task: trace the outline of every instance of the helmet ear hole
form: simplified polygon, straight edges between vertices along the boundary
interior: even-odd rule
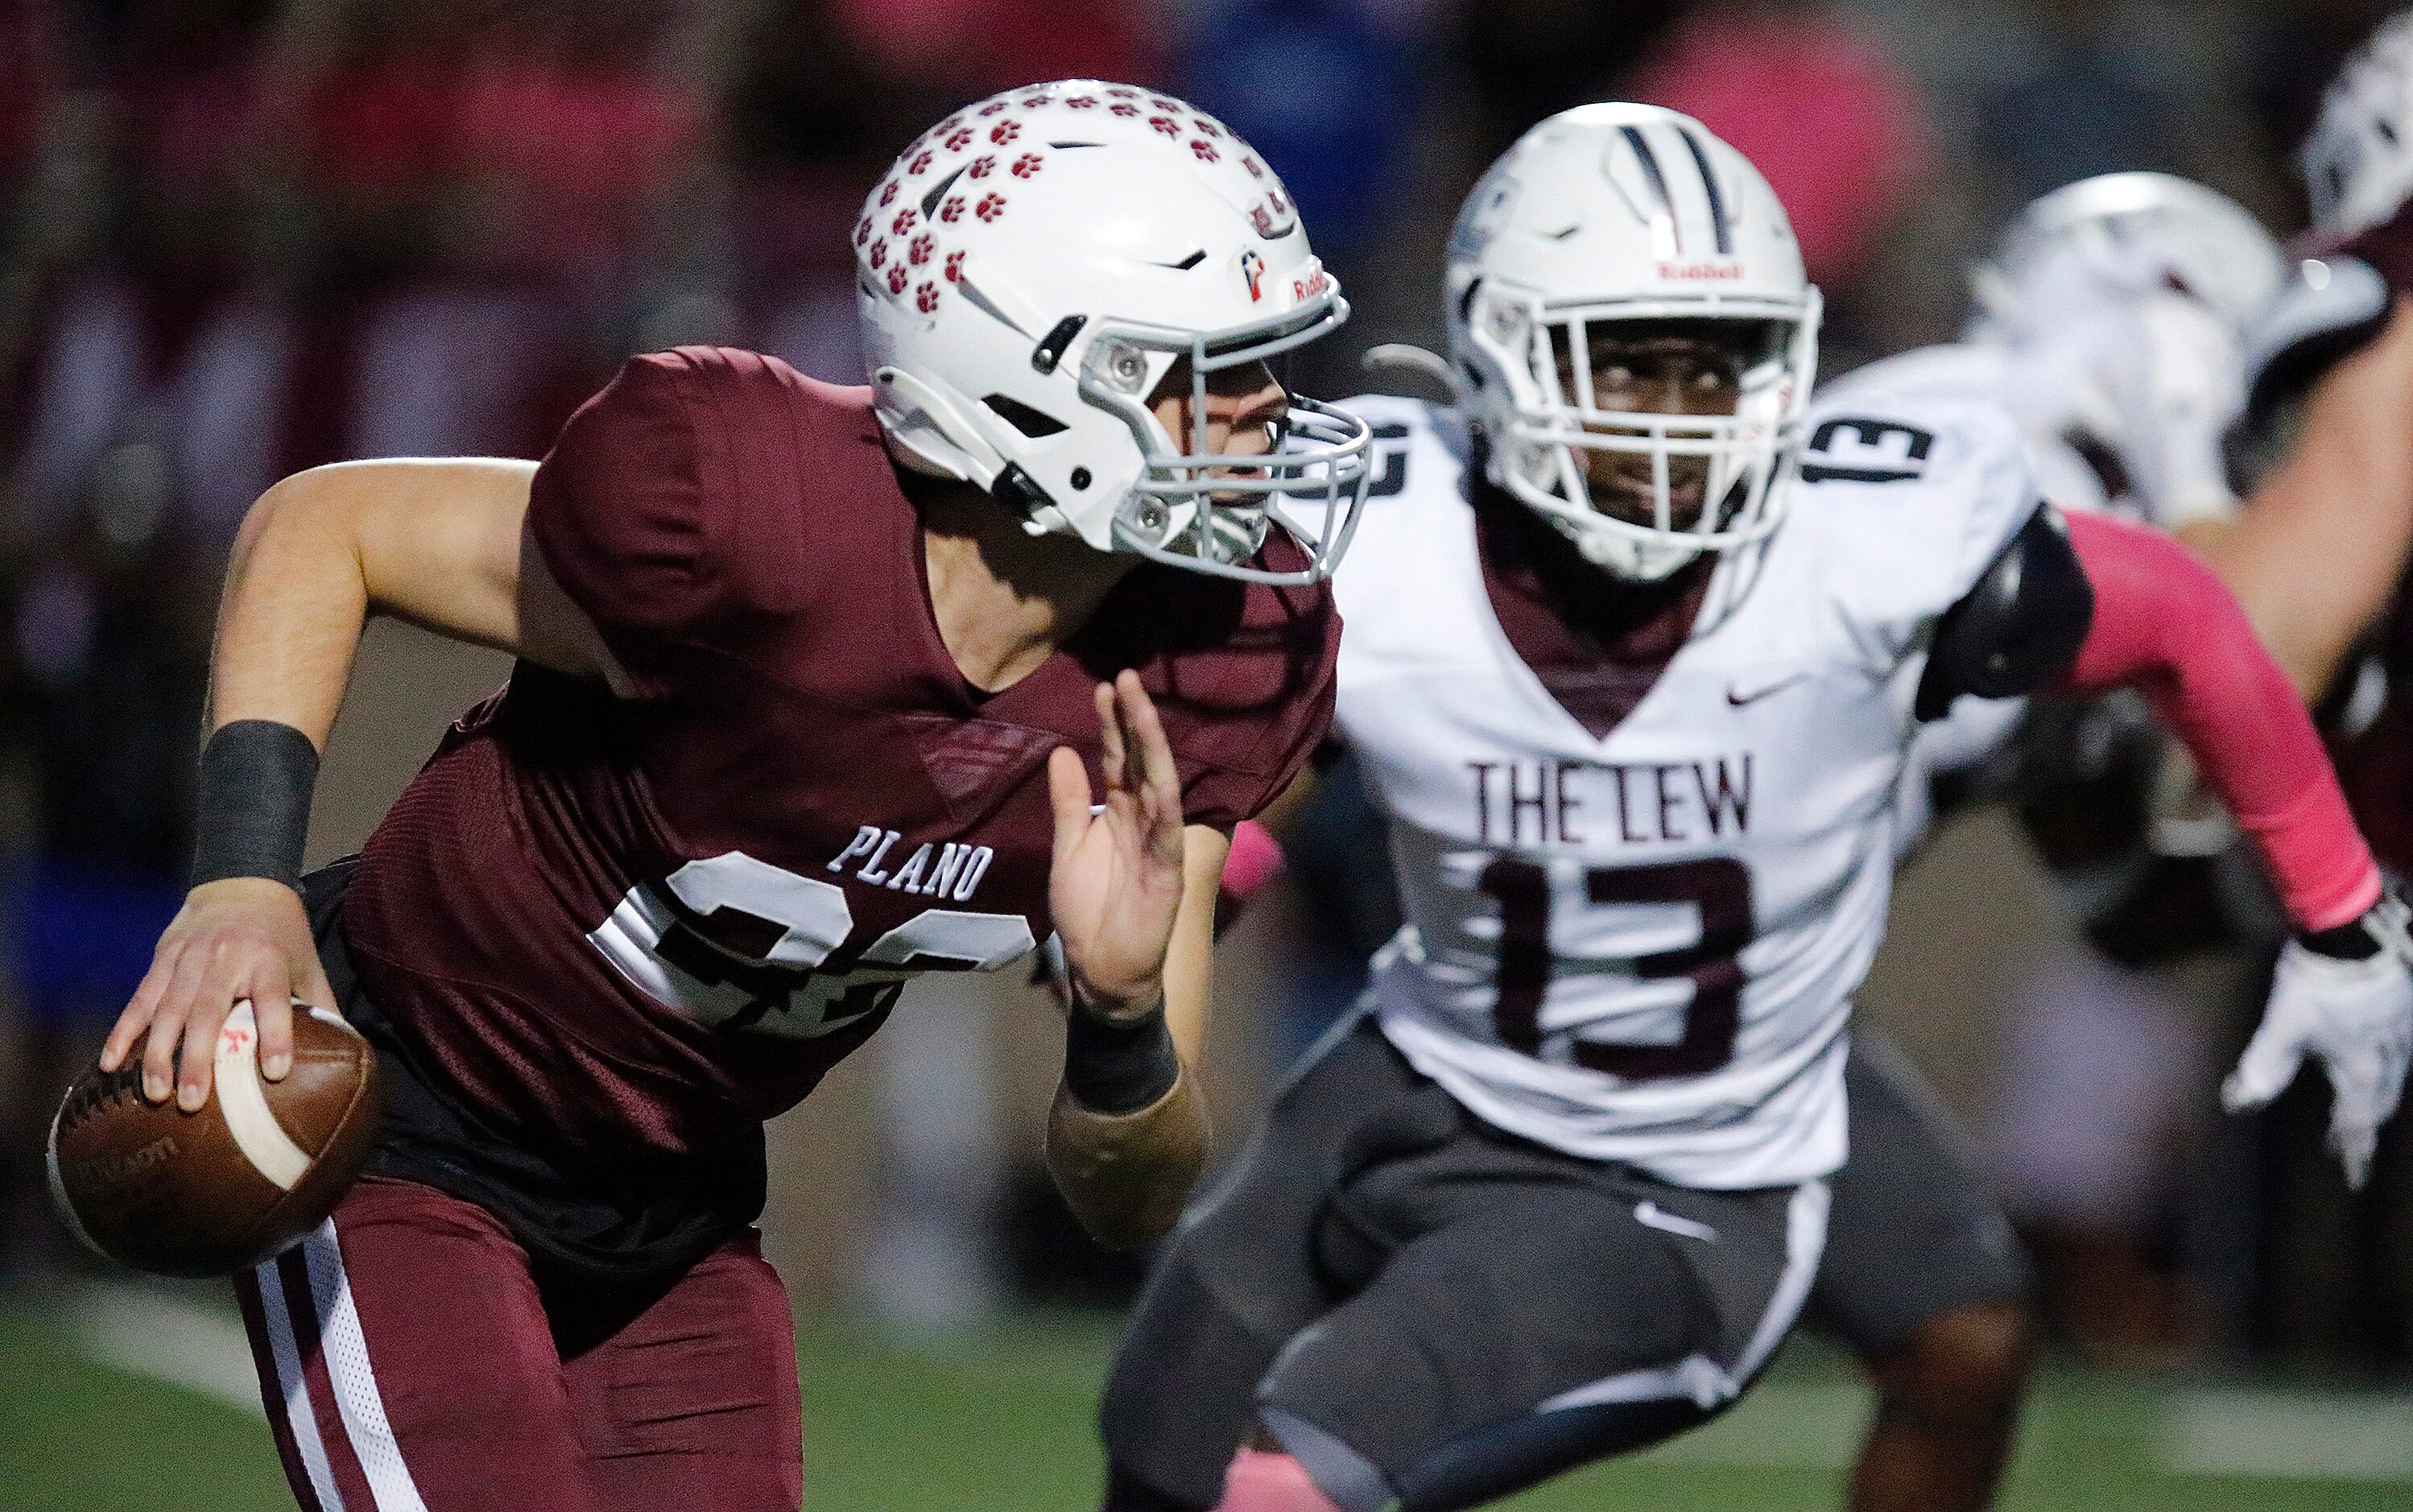
[[[1039,440],[1063,432],[1068,428],[1065,423],[1029,405],[1002,393],[990,393],[982,400],[984,405],[1027,437]]]

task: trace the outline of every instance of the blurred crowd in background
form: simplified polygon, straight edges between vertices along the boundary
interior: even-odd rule
[[[1458,200],[1487,161],[1541,115],[1591,98],[1642,97],[1695,113],[1762,167],[1788,206],[1829,309],[1824,375],[1958,331],[1969,263],[2033,195],[2095,172],[2152,167],[2204,180],[2290,233],[2303,215],[2287,162],[2337,63],[2391,7],[2378,0],[0,0],[0,785],[10,1045],[0,1274],[39,1267],[39,1144],[54,1085],[88,1055],[179,900],[215,580],[246,505],[284,472],[333,459],[392,454],[540,454],[559,422],[630,352],[703,340],[753,347],[833,381],[862,381],[846,228],[896,148],[955,104],[1033,79],[1096,74],[1171,88],[1230,123],[1280,169],[1358,310],[1350,327],[1309,354],[1299,386],[1334,399],[1369,385],[1357,357],[1376,342],[1438,344],[1440,246]],[[2413,1365],[2413,1205],[2397,1187],[2308,1226],[2261,1188],[2329,1178],[2317,1161],[2251,1163],[2204,1129],[2224,1030],[2187,1003],[2224,991],[2044,958],[2003,988],[2002,1076],[1963,1104],[2040,1246],[2064,1336],[2124,1359],[2276,1350],[2363,1367]],[[1297,838],[1288,965],[1260,1057],[1268,1075],[1341,1006],[1390,921],[1372,822],[1340,782]],[[957,1200],[992,1227],[999,1288],[1089,1274],[1068,1228],[1014,1209],[1010,1180]],[[948,1136],[914,1123],[900,1158],[943,1187]]]

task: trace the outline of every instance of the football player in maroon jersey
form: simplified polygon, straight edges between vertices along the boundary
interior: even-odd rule
[[[2250,471],[2267,465],[2237,520],[2186,536],[2224,578],[2270,647],[2319,714],[2348,803],[2381,863],[2401,876],[2413,872],[2413,615],[2406,571],[2413,541],[2413,10],[2386,21],[2332,84],[2300,157],[2314,220],[2296,248],[2294,276],[2272,304],[2249,351],[2251,386],[2243,452]],[[2406,1255],[2400,1225],[2377,1219],[2402,1210],[2413,1166],[2401,1131],[2376,1147],[2374,1189],[2349,1208],[2335,1193],[2284,1185],[2265,1193],[2261,1223],[2269,1231],[2350,1253],[2339,1272],[2373,1276],[2400,1274]],[[2272,1162],[2293,1164],[2298,1124],[2282,1119],[2265,1144]]]
[[[2413,703],[2393,694],[2413,669],[2413,619],[2401,586],[2413,540],[2413,11],[2385,22],[2332,85],[2301,157],[2315,216],[2293,277],[2273,304],[2251,349],[2250,435],[2272,437],[2293,425],[2284,455],[2258,485],[2239,519],[2186,533],[2247,610],[2258,632],[2309,699],[2330,701],[2340,777],[2377,854],[2401,874],[2413,869]]]
[[[1168,1227],[1203,1157],[1205,1115],[1190,1074],[1206,1002],[1212,905],[1231,830],[1281,789],[1327,724],[1338,626],[1325,587],[1366,485],[1365,424],[1282,392],[1264,361],[1346,318],[1279,182],[1230,131],[1176,99],[1079,81],[1009,92],[947,119],[908,148],[870,200],[854,238],[872,387],[834,389],[748,352],[694,348],[637,359],[570,422],[545,461],[372,461],[299,474],[264,495],[244,527],[222,609],[194,889],[103,1052],[111,1067],[140,1058],[147,1096],[201,1105],[218,1024],[239,999],[259,1006],[266,1074],[289,1060],[289,1000],[340,1009],[379,1049],[390,1118],[369,1173],[303,1245],[238,1281],[273,1429],[304,1508],[794,1508],[801,1497],[797,1380],[787,1301],[751,1231],[765,1183],[761,1127],[876,1029],[916,972],[1000,967],[1057,935],[1073,984],[1064,1078],[1049,1118],[1050,1168],[1091,1232],[1128,1244]],[[309,789],[368,612],[517,654],[510,686],[458,722],[353,863],[298,875]]]

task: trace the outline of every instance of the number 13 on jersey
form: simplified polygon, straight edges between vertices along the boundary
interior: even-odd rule
[[[1500,854],[1484,863],[1475,884],[1499,904],[1494,1028],[1503,1045],[1537,1056],[1543,1045],[1542,1007],[1560,955],[1552,941],[1553,912],[1566,906],[1689,905],[1698,912],[1699,935],[1696,943],[1635,957],[1630,970],[1637,981],[1685,980],[1692,986],[1680,1039],[1668,1044],[1624,1044],[1575,1037],[1571,1057],[1581,1067],[1634,1081],[1704,1075],[1726,1063],[1734,1053],[1744,978],[1738,957],[1754,932],[1750,877],[1742,863],[1723,855],[1626,867],[1582,870],[1574,898],[1557,897],[1550,870],[1533,861]]]

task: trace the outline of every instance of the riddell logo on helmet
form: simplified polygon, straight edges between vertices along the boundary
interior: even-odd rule
[[[1319,260],[1314,262],[1305,276],[1292,280],[1292,293],[1295,301],[1304,300],[1321,295],[1329,288],[1330,279]]]
[[[1252,304],[1261,301],[1263,280],[1266,267],[1263,258],[1252,248],[1242,250],[1239,259],[1239,268]]]
[[[1664,280],[1693,282],[1711,281],[1716,282],[1742,280],[1746,274],[1739,261],[1681,263],[1661,261],[1657,268],[1657,276]]]

